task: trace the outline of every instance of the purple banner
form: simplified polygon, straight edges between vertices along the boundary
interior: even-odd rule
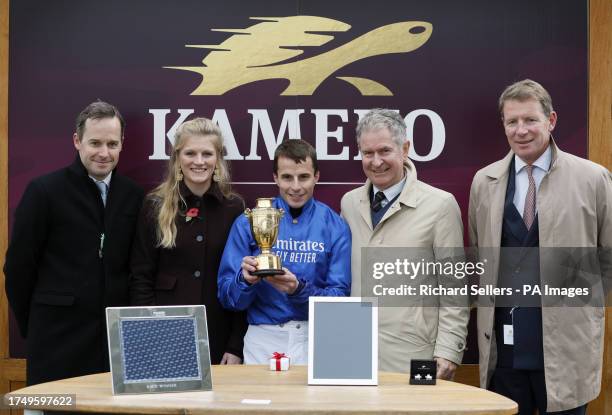
[[[274,196],[271,155],[280,139],[302,137],[316,146],[322,175],[314,196],[337,209],[342,195],[364,181],[353,130],[360,115],[373,106],[397,109],[407,121],[412,157],[421,180],[454,193],[466,218],[469,187],[475,171],[506,154],[508,148],[497,108],[497,98],[505,86],[524,77],[538,80],[550,91],[559,119],[554,138],[562,149],[584,157],[587,153],[587,37],[588,9],[586,1],[530,0],[457,2],[453,0],[423,1],[412,0],[359,3],[344,1],[271,1],[249,2],[230,0],[223,2],[141,0],[96,2],[79,0],[47,1],[18,0],[10,3],[9,113],[9,205],[11,216],[30,179],[68,164],[76,155],[71,142],[76,114],[97,97],[118,106],[127,122],[125,143],[118,169],[149,189],[161,181],[174,127],[190,115],[214,118],[224,130],[235,188],[252,205],[255,197]],[[21,356],[22,347],[15,328],[11,326],[11,356]],[[464,358],[472,364],[476,360],[475,347]]]

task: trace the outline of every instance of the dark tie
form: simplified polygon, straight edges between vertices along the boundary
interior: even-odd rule
[[[526,194],[525,199],[523,215],[523,219],[527,228],[530,229],[533,223],[535,218],[536,196],[536,190],[535,181],[533,175],[533,166],[528,164],[525,168],[527,172],[529,181],[528,190]]]
[[[382,207],[382,203],[385,199],[385,195],[382,191],[378,191],[375,195],[371,205],[371,209],[375,212],[378,212]]]

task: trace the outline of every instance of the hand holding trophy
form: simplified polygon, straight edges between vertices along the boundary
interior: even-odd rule
[[[272,206],[273,198],[258,198],[254,209],[246,209],[244,214],[249,220],[251,231],[254,238],[257,244],[261,250],[261,254],[256,257],[257,261],[257,270],[250,273],[259,276],[267,276],[284,274],[280,257],[271,252],[271,248],[275,244],[278,234],[280,219],[284,213],[283,209],[277,209]]]

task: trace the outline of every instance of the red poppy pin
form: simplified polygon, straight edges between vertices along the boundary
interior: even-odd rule
[[[199,209],[197,208],[190,208],[186,213],[186,219],[185,217],[186,222],[188,222],[192,220],[193,218],[198,217],[199,213]]]

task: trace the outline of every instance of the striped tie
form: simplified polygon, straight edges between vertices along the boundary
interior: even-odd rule
[[[371,209],[375,212],[378,212],[383,206],[383,201],[385,200],[385,196],[383,192],[382,191],[378,191],[375,195],[371,205]]]
[[[535,181],[533,175],[533,166],[528,164],[525,168],[527,172],[529,184],[527,193],[525,199],[523,214],[523,219],[527,228],[530,229],[533,223],[535,218],[536,196],[536,190]]]

